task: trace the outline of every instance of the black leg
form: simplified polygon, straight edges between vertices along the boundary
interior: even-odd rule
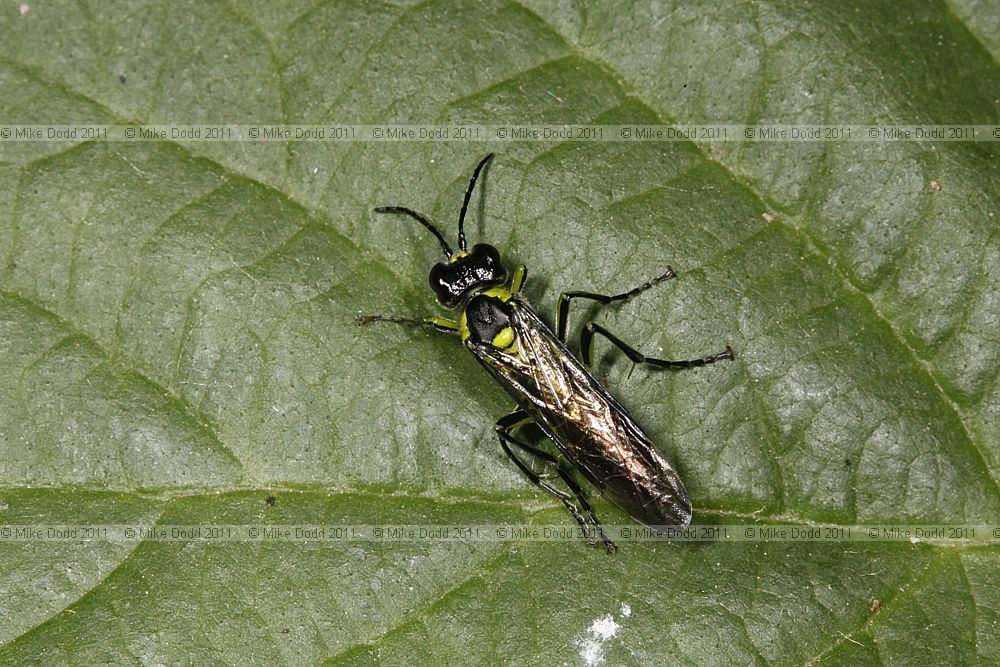
[[[580,342],[583,361],[588,367],[592,366],[593,356],[594,334],[601,334],[626,354],[630,360],[637,364],[646,364],[664,368],[688,368],[702,366],[724,360],[734,360],[734,355],[731,348],[728,344],[723,352],[699,359],[675,361],[647,357],[630,346],[601,326],[593,322],[588,322],[582,331]]]
[[[399,317],[387,315],[372,314],[374,315],[361,315],[357,316],[356,321],[359,326],[367,325],[373,322],[389,322],[407,325],[429,327],[442,332],[457,335],[460,333],[458,323],[448,319],[440,317],[432,316],[420,319]]]
[[[661,282],[676,277],[674,270],[668,266],[665,273],[639,286],[621,294],[610,296],[584,291],[571,291],[562,293],[559,300],[557,318],[557,335],[560,341],[565,342],[565,337],[570,300],[574,298],[582,298],[596,301],[605,305],[617,301],[625,301],[639,294]]]
[[[583,515],[572,501],[569,495],[555,488],[523,462],[510,448],[510,444],[514,445],[553,468],[572,491],[587,517],[593,525],[609,553],[613,553],[618,548],[605,535],[601,525],[586,499],[580,486],[560,464],[556,457],[535,447],[519,441],[511,434],[514,430],[530,422],[530,417],[522,410],[518,410],[498,420],[495,427],[503,449],[508,456],[528,479],[559,499],[578,523],[585,535],[589,535],[589,529]],[[589,543],[594,544],[593,538],[588,538]]]

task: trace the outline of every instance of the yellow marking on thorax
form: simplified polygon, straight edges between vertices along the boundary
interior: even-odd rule
[[[496,298],[506,303],[512,299],[514,295],[510,291],[503,287],[494,287],[479,293],[479,295]],[[463,309],[462,313],[459,319],[458,327],[463,343],[470,337],[471,333],[468,327],[467,312]],[[503,331],[501,331],[495,339],[493,344],[497,347],[501,347],[495,342],[505,331],[511,329],[508,327]],[[514,336],[512,331],[510,333],[512,341]]]
[[[459,319],[459,330],[461,338],[463,343],[467,341],[471,334],[471,333],[468,327],[467,315],[464,308]]]
[[[515,342],[515,335],[512,327],[508,326],[500,331],[494,338],[492,341],[492,346],[502,349],[510,347]]]
[[[491,297],[497,298],[503,302],[508,302],[514,295],[507,289],[503,287],[494,287],[482,292],[481,295]]]

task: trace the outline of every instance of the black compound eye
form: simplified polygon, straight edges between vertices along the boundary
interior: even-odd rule
[[[500,282],[506,278],[506,270],[502,263],[500,255],[497,249],[491,245],[487,244],[476,244],[473,248],[469,257],[477,268],[484,276],[488,274],[494,277],[499,276]]]
[[[507,271],[503,264],[498,251],[493,246],[486,244],[476,244],[469,256],[465,258],[470,271],[474,277],[474,281],[469,287],[477,286],[498,285],[506,281]]]
[[[429,277],[430,286],[440,304],[449,308],[455,307],[464,292],[461,286],[460,276],[457,275],[455,264],[436,263],[432,268]]]
[[[488,244],[476,244],[470,253],[449,263],[439,263],[432,267],[429,277],[430,286],[443,306],[450,308],[455,307],[469,290],[478,287],[502,284],[506,279],[507,273],[497,249]]]

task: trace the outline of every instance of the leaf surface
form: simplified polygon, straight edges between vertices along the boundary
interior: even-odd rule
[[[548,318],[562,289],[623,292],[674,265],[681,277],[619,307],[574,309],[574,332],[590,316],[652,356],[691,359],[733,345],[738,361],[680,373],[634,372],[619,354],[600,348],[597,372],[680,469],[701,523],[991,523],[1000,518],[1000,340],[1000,186],[998,144],[935,142],[512,142],[508,143],[106,142],[0,142],[0,524],[129,523],[147,526],[207,523],[572,523],[557,504],[522,478],[498,448],[492,426],[510,402],[454,339],[387,326],[356,328],[357,313],[435,313],[425,279],[437,246],[412,220],[372,214],[377,205],[411,205],[452,230],[471,169],[488,149],[499,152],[473,201],[468,231],[529,268],[527,296]],[[0,9],[0,118],[5,123],[552,123],[816,123],[953,124],[1000,123],[999,13],[993,3],[957,0],[947,3],[677,3],[369,3],[365,2],[9,4]],[[304,663],[769,664],[998,663],[998,548],[898,543],[635,543],[611,557],[583,542],[206,543],[0,542],[0,661]],[[606,523],[628,523],[628,517],[597,500]]]

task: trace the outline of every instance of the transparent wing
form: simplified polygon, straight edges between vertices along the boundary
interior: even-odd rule
[[[517,341],[517,353],[508,353],[487,345],[469,346],[473,353],[556,445],[560,451],[607,498],[642,523],[649,525],[688,525],[691,513],[690,500],[673,466],[658,451],[626,411],[523,301],[515,299],[511,303],[513,314],[512,323]]]

